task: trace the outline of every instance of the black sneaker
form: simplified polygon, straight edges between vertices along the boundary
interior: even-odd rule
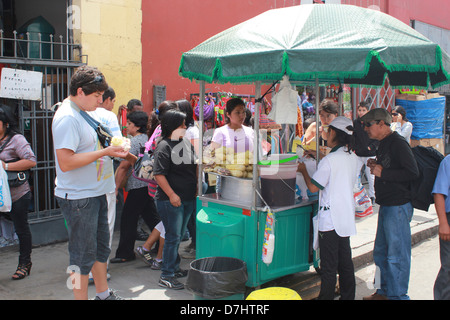
[[[144,249],[143,246],[138,246],[134,251],[137,256],[141,258],[144,262],[150,266],[152,265],[152,262],[153,260],[151,256],[150,252]]]
[[[159,286],[168,288],[169,289],[179,290],[184,289],[184,285],[178,281],[176,277],[166,278],[160,277],[158,284]]]

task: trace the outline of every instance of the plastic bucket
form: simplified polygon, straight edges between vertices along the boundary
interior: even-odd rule
[[[276,207],[289,206],[295,204],[296,175],[297,169],[297,164],[286,163],[284,164],[265,166],[259,166],[261,182],[261,196],[268,205],[272,207]]]

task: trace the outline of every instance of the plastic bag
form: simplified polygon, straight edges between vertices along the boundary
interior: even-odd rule
[[[8,177],[6,171],[2,168],[4,167],[0,166],[0,173],[1,177],[0,182],[0,212],[10,212],[12,204],[10,191],[8,181]]]
[[[248,279],[246,263],[239,259],[228,257],[208,257],[192,261],[186,282],[185,287],[189,292],[206,299],[219,299],[238,294],[244,294],[246,289],[245,285]]]
[[[264,236],[263,248],[262,251],[262,260],[265,264],[269,265],[272,262],[275,245],[275,236],[274,232],[275,228],[275,217],[269,208],[267,215]]]
[[[371,200],[368,195],[364,187],[361,182],[361,175],[359,175],[359,176],[356,183],[354,187],[355,210],[355,216],[360,218],[370,216],[373,212],[373,208]]]

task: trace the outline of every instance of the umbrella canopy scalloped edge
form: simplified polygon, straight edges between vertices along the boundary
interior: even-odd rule
[[[398,71],[435,73],[442,70],[447,79],[432,86],[434,88],[442,86],[450,83],[450,74],[442,67],[442,51],[439,45],[436,45],[436,63],[434,66],[422,65],[387,65],[382,59],[378,51],[369,51],[366,57],[364,71],[345,72],[339,71],[300,73],[296,73],[292,71],[289,65],[289,59],[287,51],[283,52],[282,71],[279,73],[266,73],[246,75],[235,77],[224,77],[222,71],[221,58],[216,58],[215,65],[211,74],[196,73],[183,70],[185,56],[185,52],[182,56],[179,68],[179,75],[192,81],[194,80],[203,81],[210,83],[214,82],[219,83],[246,84],[258,81],[265,83],[269,83],[281,79],[284,74],[288,75],[292,81],[313,81],[318,76],[321,83],[335,83],[341,80],[344,84],[346,78],[359,79],[364,79],[369,72],[371,60],[375,58],[385,69],[384,79],[388,73]],[[352,82],[349,86],[355,86],[360,85]],[[370,86],[381,86],[385,83],[373,85]],[[428,85],[430,82],[428,75]],[[397,87],[405,87],[401,85]]]

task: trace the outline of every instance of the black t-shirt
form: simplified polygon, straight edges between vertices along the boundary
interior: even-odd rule
[[[154,164],[153,171],[154,175],[164,175],[173,191],[180,197],[182,201],[186,201],[195,199],[197,190],[197,168],[194,149],[191,143],[187,139],[183,139],[174,141],[170,139],[166,138],[158,142],[154,155]],[[155,197],[158,200],[169,200],[169,198],[158,185]]]
[[[381,140],[376,153],[377,163],[383,167],[381,177],[375,177],[375,185],[376,203],[387,206],[403,205],[411,200],[411,181],[416,179],[419,175],[418,167],[410,146],[406,140],[396,132],[394,132],[382,140]]]

